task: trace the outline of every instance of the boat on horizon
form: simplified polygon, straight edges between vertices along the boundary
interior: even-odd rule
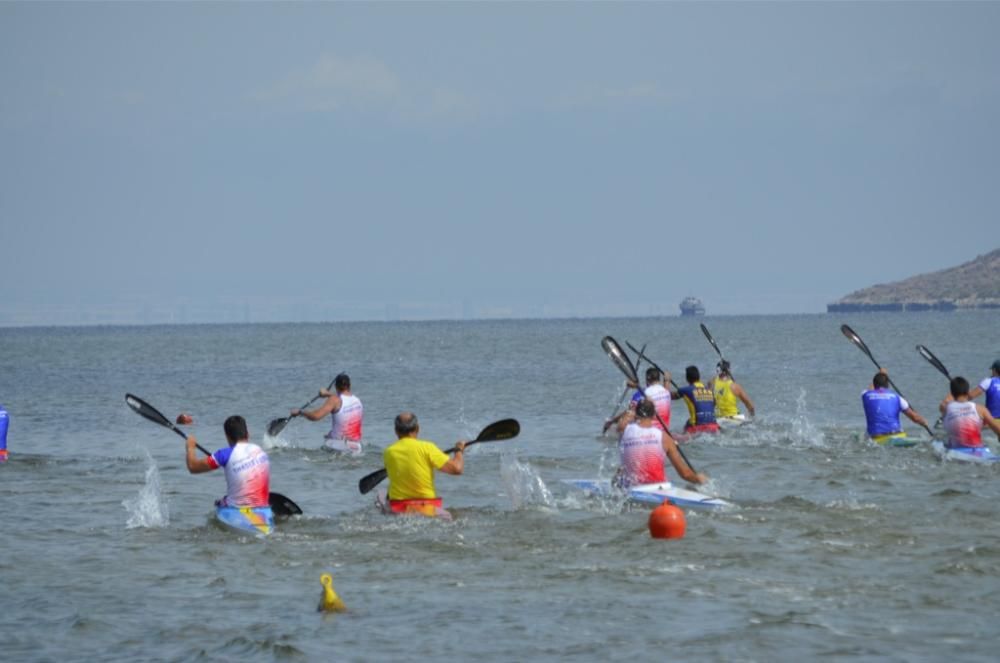
[[[705,315],[705,308],[701,300],[692,296],[688,296],[683,299],[679,306],[682,316],[701,316]]]

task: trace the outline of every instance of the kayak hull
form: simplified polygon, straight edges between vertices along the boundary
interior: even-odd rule
[[[727,429],[741,426],[750,422],[751,420],[747,418],[744,414],[739,414],[731,417],[716,417],[716,421],[721,429]]]
[[[935,439],[932,443],[932,448],[937,456],[943,460],[951,460],[963,462],[968,462],[984,464],[990,464],[1000,462],[1000,455],[993,454],[987,447],[969,448],[947,448],[944,443]]]
[[[693,508],[715,509],[729,506],[733,503],[717,497],[713,497],[694,491],[675,486],[669,482],[633,486],[626,490],[611,487],[610,481],[604,480],[595,480],[576,479],[563,482],[583,491],[588,494],[604,497],[625,495],[629,501],[648,504],[661,504],[668,501],[680,507]]]
[[[912,447],[917,445],[917,441],[907,437],[905,433],[897,435],[880,436],[874,437],[868,437],[872,442],[881,446],[892,447]]]
[[[216,510],[216,520],[225,527],[241,533],[252,534],[258,536],[266,536],[272,533],[274,529],[274,519],[272,509],[268,507],[224,507],[218,506]]]

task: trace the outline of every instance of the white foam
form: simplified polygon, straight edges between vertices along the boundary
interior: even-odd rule
[[[553,496],[540,476],[529,463],[521,463],[513,454],[504,454],[501,461],[501,477],[507,494],[516,510],[526,506],[537,506],[554,507],[554,501]]]
[[[127,528],[155,528],[164,527],[169,524],[169,511],[168,506],[163,496],[160,476],[157,465],[147,450],[146,455],[148,464],[145,474],[145,480],[137,495],[131,498],[126,498],[122,503],[129,515],[126,524]]]

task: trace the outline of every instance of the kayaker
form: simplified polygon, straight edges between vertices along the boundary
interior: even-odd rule
[[[224,423],[224,431],[229,446],[216,451],[209,456],[198,458],[195,453],[197,441],[194,436],[188,435],[186,442],[186,462],[189,472],[193,474],[203,473],[224,467],[228,493],[224,497],[216,501],[216,505],[222,507],[269,507],[269,481],[270,475],[269,458],[262,448],[250,442],[246,422],[242,416],[232,415]]]
[[[876,443],[884,444],[893,439],[905,438],[906,434],[902,429],[899,418],[900,413],[904,414],[915,423],[927,428],[927,421],[909,405],[906,400],[891,390],[888,374],[886,368],[881,368],[874,376],[871,385],[862,395],[862,402],[866,418],[868,436]]]
[[[989,411],[992,417],[996,418],[1000,417],[1000,359],[996,359],[991,366],[991,376],[986,378],[970,391],[968,399],[972,400],[985,393],[986,397],[985,399],[986,407]]]
[[[638,403],[644,398],[648,398],[654,402],[655,409],[663,423],[661,424],[659,419],[654,418],[655,425],[662,430],[666,430],[669,426],[672,400],[670,391],[664,385],[671,380],[668,372],[665,376],[658,368],[650,367],[645,372],[646,386],[642,391],[631,381],[629,385],[637,388],[631,399],[628,408],[614,417],[606,421],[603,429],[604,433],[613,425],[617,424],[628,412],[633,411]]]
[[[432,442],[419,439],[419,423],[415,414],[411,412],[402,412],[395,418],[394,427],[398,440],[383,451],[383,458],[389,481],[388,498],[388,510],[394,513],[411,513],[432,516],[445,515],[440,497],[435,493],[434,476],[435,470],[452,475],[462,475],[464,468],[464,448],[467,442],[463,440],[456,442],[454,455],[450,458]]]
[[[331,451],[344,453],[359,454],[363,451],[362,442],[363,406],[359,398],[351,393],[351,382],[347,373],[339,373],[334,380],[335,394],[324,388],[320,389],[319,394],[327,399],[322,405],[311,411],[296,408],[291,410],[291,415],[296,417],[300,414],[311,421],[318,421],[330,414],[331,419],[331,429],[325,436],[324,448]]]
[[[681,455],[674,440],[669,433],[656,426],[655,419],[655,404],[649,399],[643,399],[637,404],[634,412],[629,412],[619,421],[618,428],[620,436],[618,447],[620,460],[620,467],[615,478],[615,484],[622,489],[637,485],[667,482],[664,459],[669,459],[674,468],[683,479],[689,482],[699,484],[705,483],[708,479],[706,475],[694,472]]]
[[[720,430],[715,418],[715,400],[713,392],[701,382],[699,369],[692,364],[685,369],[686,385],[671,393],[673,398],[683,398],[688,409],[689,417],[684,428],[685,432],[690,434],[703,433],[716,433]]]
[[[0,406],[0,462],[6,462],[8,458],[7,443],[7,437],[9,425],[9,414],[1,403]]]
[[[964,377],[956,376],[950,381],[950,394],[941,402],[939,409],[943,417],[944,426],[948,437],[946,445],[949,448],[974,447],[983,447],[981,431],[985,425],[995,432],[1000,441],[1000,425],[987,408],[971,401],[968,381]]]
[[[751,417],[755,416],[755,409],[753,403],[744,388],[733,380],[730,370],[730,363],[726,360],[721,360],[717,365],[717,376],[709,383],[715,399],[715,418],[736,418],[740,416],[737,399],[741,400]]]

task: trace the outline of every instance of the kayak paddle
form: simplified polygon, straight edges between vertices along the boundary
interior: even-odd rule
[[[466,443],[466,447],[476,443],[506,440],[516,437],[520,431],[520,424],[514,419],[503,419],[486,426],[475,439]],[[358,485],[361,494],[368,493],[388,476],[387,470],[382,468],[361,478]],[[444,452],[446,455],[456,451],[457,447],[452,447]]]
[[[602,347],[618,368],[625,374],[626,378],[638,385],[638,377],[634,368],[621,346],[611,336],[605,336],[601,342]],[[679,444],[677,444],[677,449],[686,463],[693,472],[697,472],[684,453]],[[669,430],[658,413],[653,412],[665,432]]]
[[[290,416],[273,419],[267,426],[267,432],[269,436],[274,437],[278,435],[294,416]],[[304,409],[320,398],[322,397],[318,394],[314,397],[303,406],[300,410]],[[328,385],[327,392],[334,387],[335,380]]]
[[[947,369],[939,359],[928,349],[925,346],[918,344],[916,348],[919,354],[944,375],[950,382],[952,377]],[[934,425],[934,428],[939,428],[944,417],[940,415]]]
[[[618,413],[629,390],[631,387],[627,383],[611,416],[607,418],[602,433],[603,435],[615,420],[619,413]],[[644,344],[643,351],[645,350],[647,344]],[[640,351],[638,355],[642,356],[642,351]],[[639,388],[638,384],[635,388]],[[634,348],[631,349],[635,352]]]
[[[871,352],[867,346],[857,333],[847,325],[843,324],[841,328],[842,333],[866,355],[881,372],[881,366],[873,356]],[[888,376],[886,375],[889,383],[899,396],[905,400],[904,396]],[[925,424],[921,426],[930,434],[931,438],[934,438],[934,434],[930,428]]]
[[[729,363],[724,357],[719,347],[704,323],[700,323],[701,330],[709,342],[715,350],[719,357],[721,362]],[[732,376],[731,372],[729,376]]]
[[[626,345],[634,352],[638,352],[639,357],[644,359],[654,368],[660,371],[661,374],[666,375],[666,372],[647,356],[644,353],[645,345],[642,350],[636,351],[633,345],[626,340]],[[679,389],[678,385],[671,379],[670,382],[674,389]]]
[[[128,406],[139,415],[153,422],[170,429],[186,440],[188,435],[171,422],[159,411],[140,398],[130,394],[126,394],[125,399]],[[281,494],[271,492],[269,496],[269,503],[275,516],[286,516],[302,514],[302,510],[293,501]],[[195,444],[197,448],[208,456],[212,454],[199,444]]]

